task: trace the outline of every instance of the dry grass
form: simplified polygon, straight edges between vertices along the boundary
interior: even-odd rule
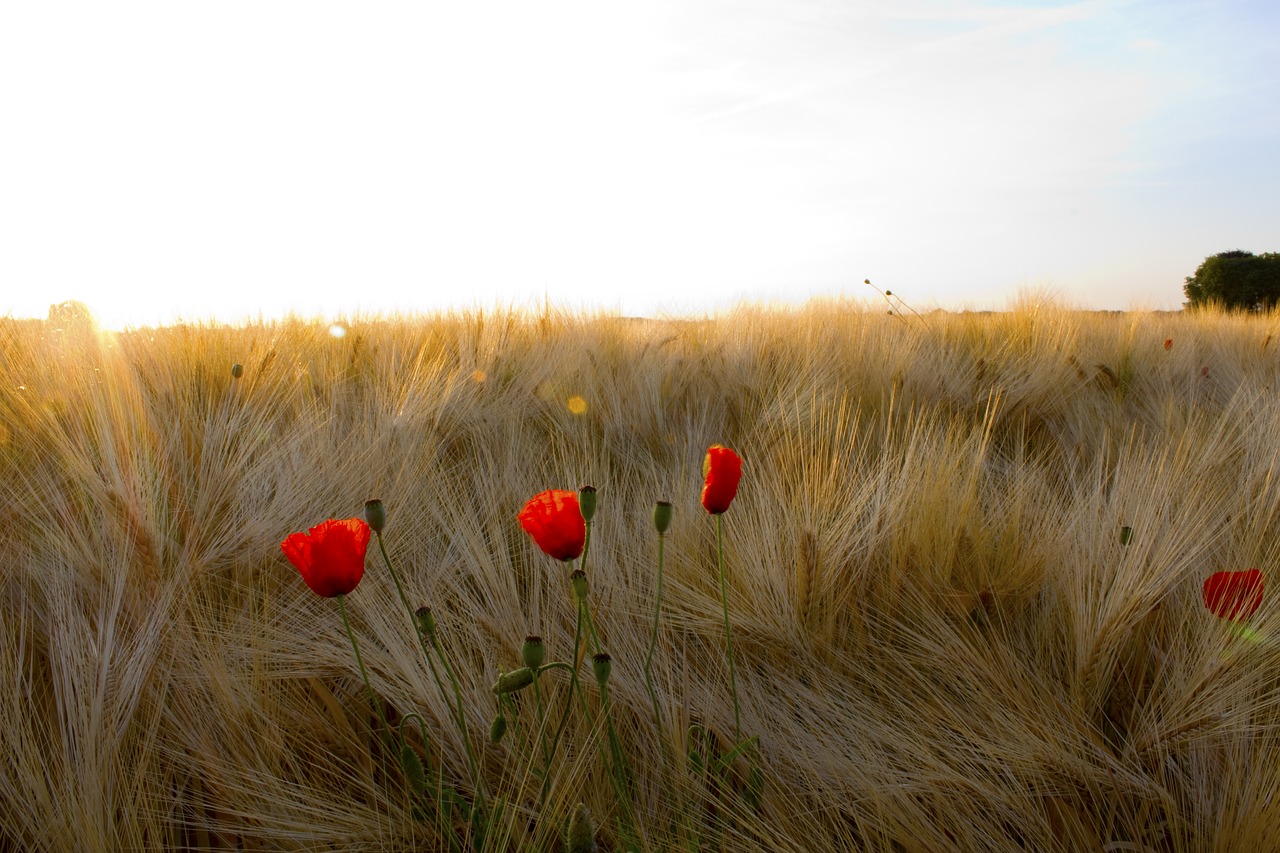
[[[415,601],[432,605],[463,684],[472,731],[487,730],[495,675],[514,666],[525,634],[542,634],[553,657],[567,656],[574,617],[565,572],[532,547],[513,517],[533,492],[591,482],[601,490],[592,548],[593,606],[614,666],[614,711],[636,773],[636,803],[647,849],[729,850],[1216,851],[1267,849],[1280,834],[1280,608],[1271,594],[1250,622],[1261,639],[1242,637],[1200,605],[1200,582],[1214,570],[1259,567],[1273,580],[1280,556],[1278,316],[1099,314],[1026,306],[1005,314],[894,317],[829,303],[794,313],[743,311],[704,322],[631,322],[603,317],[490,313],[351,323],[345,339],[302,321],[237,328],[186,326],[116,335],[0,320],[0,850],[435,850],[459,830],[412,817],[402,783],[371,732],[372,717],[333,602],[312,596],[278,551],[283,536],[327,518],[359,515],[365,498],[382,497],[390,513],[387,540]],[[711,523],[698,506],[702,454],[715,441],[735,447],[747,461],[742,490],[724,519],[744,731],[760,734],[768,788],[759,812],[717,796],[686,771],[665,783],[641,668],[649,638],[656,544],[649,516],[655,499],[673,501],[663,630],[653,667],[678,754],[700,730],[732,731]],[[489,790],[508,802],[488,849],[554,850],[578,800],[597,817],[605,850],[616,844],[617,806],[591,735],[575,718],[543,812],[516,733],[482,754]],[[375,688],[395,714],[422,713],[429,738],[416,744],[444,779],[466,788],[466,759],[443,698],[415,653],[392,583],[372,554],[366,579],[347,600]]]

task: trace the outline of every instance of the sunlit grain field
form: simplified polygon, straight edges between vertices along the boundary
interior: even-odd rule
[[[326,324],[298,321],[233,328],[193,325],[108,335],[86,326],[0,321],[0,848],[25,851],[216,850],[559,850],[577,803],[587,806],[601,850],[621,849],[621,817],[629,808],[642,850],[915,851],[1261,851],[1280,839],[1280,609],[1273,589],[1248,620],[1218,619],[1203,606],[1200,586],[1212,572],[1258,568],[1273,583],[1280,560],[1280,317],[1219,314],[1093,314],[1028,304],[1007,313],[899,315],[830,302],[790,313],[744,310],[701,321],[632,321],[595,315],[492,313],[348,321],[340,338]],[[413,602],[431,606],[457,671],[488,797],[504,806],[480,840],[466,822],[422,812],[385,744],[333,600],[313,595],[279,551],[282,538],[328,518],[356,517],[374,496],[387,506],[385,540]],[[541,634],[552,658],[571,657],[575,623],[566,567],[542,554],[515,522],[520,506],[539,490],[598,487],[589,571],[596,622],[612,659],[612,707],[632,774],[634,800],[624,810],[607,779],[599,732],[573,713],[543,802],[528,758],[535,718],[526,700],[502,743],[487,742],[497,676],[516,667],[525,635]],[[436,785],[472,795],[465,751],[446,696],[428,673],[391,579],[371,548],[365,578],[345,600],[375,694],[392,721],[417,712],[426,724],[408,736]],[[704,453],[714,442],[734,447],[746,461],[740,491],[722,522],[743,732],[757,734],[766,787],[758,807],[742,796],[737,766],[715,782],[687,758],[733,734],[713,521],[699,505]],[[659,731],[641,671],[653,626],[657,499],[674,503],[653,677],[667,726]],[[547,678],[548,702],[564,702],[566,678]]]

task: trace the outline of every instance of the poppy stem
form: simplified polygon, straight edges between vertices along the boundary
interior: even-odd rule
[[[596,654],[602,651],[601,645],[591,614],[589,604],[584,601],[582,607],[586,623],[592,644],[592,653]]]
[[[662,601],[663,583],[664,549],[665,533],[659,533],[657,560],[657,575],[654,616],[652,632],[643,669],[647,688],[653,706],[656,732],[662,742],[665,756],[666,744],[662,734],[664,730],[658,697],[652,683],[651,670],[652,659],[656,645],[658,635]]]
[[[381,532],[376,532],[376,536],[380,552],[384,562],[388,569],[393,579],[398,594],[401,601],[407,612],[412,623],[417,627],[417,621],[414,616],[415,609],[410,605],[398,575],[389,559],[383,540]]]
[[[566,724],[573,697],[577,693],[578,679],[578,649],[582,639],[582,607],[579,602],[575,628],[575,635],[572,653],[574,663],[570,668],[570,682],[569,689],[570,695],[564,705],[560,721],[552,740],[549,754],[554,756]],[[550,767],[548,761],[540,795],[540,808],[545,804],[551,780]]]
[[[544,699],[540,687],[540,670],[535,670],[533,683],[536,705],[536,715],[538,727],[538,735],[542,758],[543,768],[549,768],[550,758],[546,737],[546,712]]]
[[[344,604],[345,595],[338,593],[337,598],[341,616],[349,641],[352,646],[361,676],[369,694],[375,712],[382,725],[384,732],[390,732],[381,704],[371,686]]]
[[[459,686],[448,660],[434,635],[428,636],[415,615],[415,610],[409,602],[399,577],[390,560],[384,545],[382,534],[379,530],[376,535],[381,556],[393,579],[398,595],[410,618],[438,687],[443,694],[444,690],[431,659],[430,651],[434,651],[443,666],[452,686],[456,703],[453,715],[461,733],[469,768],[471,772],[479,807],[482,814],[487,810],[480,769],[473,750],[465,717],[463,700]]]
[[[724,613],[726,645],[731,691],[734,707],[735,731],[735,742],[741,740],[740,709],[736,685],[734,657],[729,614],[727,600],[727,589],[724,565],[723,542],[723,514],[716,514],[717,556],[722,603]]]
[[[630,783],[632,774],[613,723],[611,698],[607,684],[601,683],[599,687],[606,724],[610,760],[608,767],[622,811],[624,827],[624,835],[630,835],[634,821],[632,812],[633,800]]]

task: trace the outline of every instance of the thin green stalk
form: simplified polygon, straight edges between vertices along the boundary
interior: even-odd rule
[[[424,648],[424,654],[431,668],[439,689],[444,693],[444,688],[437,675],[428,650],[427,642],[440,660],[452,685],[456,704],[453,716],[461,732],[466,755],[481,813],[487,812],[486,800],[479,765],[474,753],[465,716],[463,700],[459,686],[446,657],[435,636],[427,637],[415,614],[415,610],[408,600],[399,577],[390,560],[380,531],[376,535],[380,552],[393,580],[399,597]]]
[[[572,704],[572,696],[577,692],[578,684],[578,648],[582,641],[582,607],[579,601],[577,609],[577,615],[575,625],[575,635],[571,655],[573,662],[570,667],[570,696],[565,704],[550,747],[550,755],[555,756],[559,741],[566,726],[569,710]],[[550,768],[548,763],[540,796],[540,806],[545,805],[551,779]]]
[[[671,746],[668,742],[660,706],[656,690],[653,686],[651,672],[652,660],[658,636],[662,602],[664,563],[664,551],[665,533],[659,532],[657,563],[657,579],[653,627],[644,665],[644,675],[647,689],[653,708],[656,732],[661,749],[661,772],[664,790],[673,790],[670,777],[672,760]]]
[[[535,674],[533,686],[536,704],[536,715],[538,727],[538,734],[542,758],[543,768],[550,768],[550,755],[547,744],[545,726],[545,708],[544,699],[540,687],[541,667]]]
[[[610,757],[609,770],[622,811],[624,837],[634,835],[633,797],[631,787],[631,772],[613,723],[610,693],[607,684],[599,684],[605,717]]]
[[[582,610],[585,617],[585,623],[587,627],[592,644],[592,654],[599,654],[602,650],[601,644],[591,615],[589,606],[586,602],[582,602]]]
[[[731,690],[734,707],[735,731],[735,743],[741,739],[740,710],[736,683],[734,658],[730,622],[727,600],[727,591],[724,565],[723,544],[723,529],[722,514],[716,514],[717,550],[717,556],[721,594],[725,625],[726,646]]]
[[[651,672],[651,665],[658,635],[662,597],[665,535],[659,532],[657,567],[657,581],[653,627],[644,665],[644,672],[646,687],[652,702],[655,716],[655,726],[660,739],[664,744],[665,752],[665,740],[663,736],[664,729],[657,695],[652,683]]]
[[[336,596],[338,601],[341,617],[348,637],[353,649],[362,679],[368,691],[374,709],[383,727],[384,736],[388,735],[390,730],[380,703],[371,686],[345,607],[344,601],[345,595],[340,594]]]
[[[460,726],[467,758],[471,769],[481,814],[487,813],[487,808],[483,782],[479,770],[479,766],[472,747],[466,723],[463,699],[458,682],[437,638],[433,636],[430,639],[432,647],[444,668],[453,688],[457,705],[456,718]]]
[[[382,535],[379,532],[375,534],[382,557],[392,577],[400,599],[408,614],[412,623],[417,627],[417,621],[414,616],[415,610],[409,602],[405,593],[397,572],[395,571],[385,548]]]

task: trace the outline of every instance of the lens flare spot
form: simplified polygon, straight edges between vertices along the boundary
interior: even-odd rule
[[[347,332],[346,327],[339,323],[335,323],[329,326],[328,333],[335,338],[341,338],[345,336]]]
[[[578,395],[573,395],[567,399],[567,406],[570,412],[576,415],[582,415],[587,411],[588,405],[584,398]]]
[[[1234,632],[1243,640],[1255,643],[1262,643],[1265,639],[1264,635],[1253,628],[1243,625],[1237,625]]]

